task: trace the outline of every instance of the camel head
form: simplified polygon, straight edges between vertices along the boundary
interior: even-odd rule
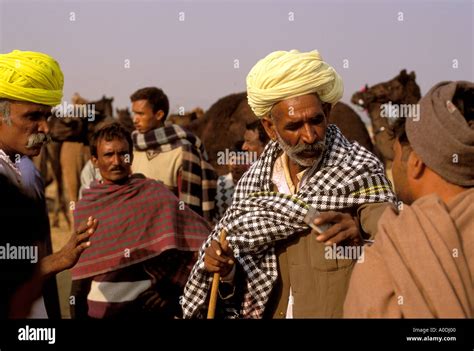
[[[397,76],[388,81],[377,84],[369,88],[367,84],[364,89],[358,92],[354,93],[351,99],[352,103],[366,109],[372,103],[386,103],[390,101],[395,104],[408,103],[416,103],[421,97],[420,89],[416,82],[416,74],[412,71],[409,75],[404,68]]]
[[[71,99],[71,103],[75,105],[87,104],[89,101],[82,97],[79,93],[75,92],[72,97]]]
[[[127,106],[127,108],[122,109],[116,108],[116,118],[121,125],[128,131],[131,132],[135,129],[130,111]]]
[[[351,102],[367,110],[372,123],[375,143],[382,156],[386,160],[393,160],[393,154],[392,145],[394,140],[389,132],[391,124],[397,119],[391,118],[385,118],[381,116],[381,106],[389,102],[393,104],[416,104],[421,97],[420,89],[415,80],[416,76],[414,72],[408,73],[404,68],[399,74],[390,80],[375,85],[370,87],[366,85],[364,89],[352,95]]]
[[[175,124],[179,125],[183,127],[188,127],[194,120],[198,119],[198,112],[194,111],[194,110],[190,112],[186,112],[183,114],[172,114],[167,117],[165,124],[168,125]]]
[[[93,104],[96,112],[96,118],[97,122],[99,122],[106,118],[110,119],[113,118],[113,106],[112,104],[114,99],[113,97],[109,98],[107,98],[104,94],[103,97],[99,100],[91,102],[89,102],[89,104]]]

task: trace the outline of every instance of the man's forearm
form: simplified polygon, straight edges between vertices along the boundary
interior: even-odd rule
[[[61,259],[57,252],[41,259],[40,262],[40,272],[41,276],[45,279],[49,278],[54,275],[64,270],[65,268],[61,263]]]
[[[394,204],[386,202],[382,202],[380,203],[369,203],[359,206],[358,211],[358,218],[360,225],[361,232],[364,239],[368,239],[373,240],[377,232],[378,221],[385,210],[390,207],[394,208]]]

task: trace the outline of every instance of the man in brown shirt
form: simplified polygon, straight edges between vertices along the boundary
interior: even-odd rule
[[[441,82],[434,86],[427,95],[420,100],[420,120],[403,119],[394,127],[395,135],[393,172],[395,185],[400,199],[405,202],[399,213],[387,210],[380,219],[377,238],[373,246],[366,250],[364,262],[358,263],[354,269],[344,307],[344,316],[354,318],[474,318],[474,293],[472,279],[474,272],[474,188],[474,84],[470,82]],[[367,290],[367,286],[376,286],[376,289]]]

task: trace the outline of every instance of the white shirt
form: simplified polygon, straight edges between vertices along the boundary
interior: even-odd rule
[[[14,184],[18,185],[18,187],[22,187],[21,174],[19,169],[16,164],[12,162],[9,156],[1,149],[0,150],[0,174],[4,175]]]
[[[291,178],[288,163],[289,160],[287,155],[284,152],[275,162],[273,169],[272,176],[272,181],[277,188],[279,192],[284,194],[291,195],[295,194],[298,190],[304,183],[307,178],[304,175],[308,169],[303,170],[296,175],[298,179],[298,183],[295,187]],[[286,317],[288,319],[293,319],[293,310],[294,298],[292,294],[291,286],[290,286],[288,306],[287,308]]]

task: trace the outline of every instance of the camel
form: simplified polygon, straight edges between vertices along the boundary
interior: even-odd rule
[[[128,108],[122,109],[118,109],[117,107],[116,112],[116,119],[127,131],[131,133],[135,128],[133,122],[132,117]]]
[[[192,122],[204,116],[204,112],[201,108],[197,107],[190,112],[186,112],[183,114],[172,114],[167,117],[165,123],[166,125],[175,124],[179,125],[183,127],[189,126]]]
[[[379,151],[388,169],[394,157],[392,147],[394,141],[390,131],[390,125],[395,120],[392,118],[385,118],[382,112],[385,104],[410,105],[417,104],[421,96],[420,88],[416,82],[416,76],[414,71],[408,74],[404,68],[397,76],[388,81],[377,84],[369,88],[367,84],[363,90],[353,94],[351,102],[367,110],[369,116],[371,120],[374,136],[375,146]]]
[[[56,185],[56,194],[53,200],[52,207],[53,216],[52,221],[52,227],[59,227],[59,214],[62,213],[66,220],[68,226],[70,227],[71,223],[70,222],[69,211],[67,207],[67,201],[64,195],[62,174],[59,162],[60,159],[61,143],[56,141],[52,141],[42,147],[40,154],[32,159],[38,169],[44,181],[45,187],[49,186],[53,181]]]
[[[186,127],[200,137],[204,144],[209,156],[210,162],[216,170],[219,176],[228,172],[227,165],[221,165],[217,163],[217,152],[232,148],[235,144],[243,139],[246,124],[255,121],[257,118],[247,103],[246,92],[225,96],[212,105],[202,118],[192,122]],[[356,141],[370,151],[372,151],[373,147],[369,134],[364,124],[356,112],[346,104],[339,102],[334,107],[329,117],[329,123],[333,123],[337,125],[348,139],[352,141]]]
[[[340,101],[335,104],[330,113],[329,119],[329,123],[336,125],[347,139],[352,142],[356,141],[357,142],[368,150],[372,152],[374,151],[373,145],[370,136],[364,123],[358,114],[348,105]]]
[[[218,174],[222,175],[228,172],[227,165],[220,165],[217,161],[217,152],[223,151],[227,148],[232,148],[237,142],[242,140],[246,124],[254,121],[256,117],[248,105],[246,97],[246,93],[238,93],[225,96],[212,105],[202,118],[194,120],[187,127],[201,139],[205,147],[209,157],[210,162]]]

